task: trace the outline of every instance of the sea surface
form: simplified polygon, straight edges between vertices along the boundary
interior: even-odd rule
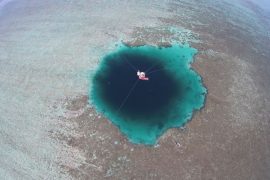
[[[270,179],[270,147],[269,143],[270,135],[270,62],[270,29],[269,2],[265,0],[182,0],[154,1],[134,0],[45,0],[10,0],[0,2],[0,179],[131,179],[244,179]],[[175,43],[188,44],[198,51],[191,56],[194,60],[190,67],[202,78],[202,84],[208,89],[204,107],[194,113],[191,121],[181,128],[169,129],[160,136],[156,145],[152,147],[130,143],[129,139],[104,115],[96,111],[95,107],[88,103],[89,91],[93,87],[92,80],[105,55],[115,50],[115,42],[120,41],[135,46],[145,44],[154,46]]]

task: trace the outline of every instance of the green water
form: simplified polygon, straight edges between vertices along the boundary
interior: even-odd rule
[[[90,103],[101,113],[106,117],[133,143],[153,145],[164,132],[170,128],[183,126],[191,119],[194,110],[198,110],[203,107],[206,93],[206,88],[203,86],[201,77],[192,69],[190,65],[193,61],[194,56],[198,51],[188,45],[181,45],[176,43],[169,47],[156,47],[147,45],[138,47],[128,47],[120,43],[115,50],[104,56],[92,80],[92,87],[89,91]],[[147,72],[150,67],[152,73],[148,72],[150,80],[145,82],[139,81],[126,100],[125,99],[129,93],[135,82],[137,83],[136,68]]]

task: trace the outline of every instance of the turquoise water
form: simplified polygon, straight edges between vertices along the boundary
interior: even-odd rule
[[[99,112],[105,115],[132,143],[147,144],[152,145],[156,143],[158,138],[169,128],[177,127],[181,127],[191,119],[194,110],[198,110],[203,107],[206,93],[206,88],[203,86],[201,77],[190,67],[197,50],[187,45],[183,45],[175,43],[170,47],[159,47],[149,46],[129,47],[119,43],[116,49],[103,57],[98,69],[92,79],[92,87],[89,91],[89,95],[91,102]],[[149,77],[149,81],[143,81],[139,80],[136,74],[137,70],[146,72],[146,76]]]

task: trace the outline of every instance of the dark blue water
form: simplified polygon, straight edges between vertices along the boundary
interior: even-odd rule
[[[203,105],[206,90],[202,85],[200,76],[193,71],[189,67],[196,50],[187,46],[181,46],[176,44],[171,47],[163,48],[159,48],[150,46],[132,47],[128,47],[121,45],[116,51],[109,54],[104,57],[97,72],[92,80],[93,84],[90,94],[91,99],[96,108],[117,126],[127,136],[130,141],[135,143],[154,144],[159,136],[169,128],[174,127],[178,127],[186,123],[191,117],[193,110],[200,109]],[[137,74],[137,70],[144,71],[149,79],[148,81],[139,80]]]

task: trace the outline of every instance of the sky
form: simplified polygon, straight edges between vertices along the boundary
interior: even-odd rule
[[[0,0],[0,9],[6,5],[8,3],[12,1],[13,0]]]
[[[257,5],[261,8],[269,12],[270,12],[270,0],[247,0]]]

